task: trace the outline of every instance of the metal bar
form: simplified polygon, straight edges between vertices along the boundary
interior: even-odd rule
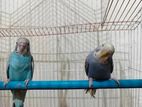
[[[137,9],[141,2],[141,0],[137,5],[136,7],[130,16],[127,20],[128,21],[129,21]],[[122,20],[125,21],[125,19],[129,13],[129,12],[132,8],[135,2],[134,2],[131,7],[129,11],[128,10],[126,17]],[[133,22],[133,21],[137,15],[138,15],[141,10],[141,8],[131,21]],[[130,22],[130,25],[127,27],[128,29],[131,24]],[[138,20],[137,19],[137,21],[138,21]],[[123,28],[124,28],[124,27],[123,26]]]
[[[104,17],[101,25],[102,25],[103,28],[103,24],[104,24],[106,20],[110,10],[113,3],[113,0],[112,0],[110,6],[108,6],[109,4],[108,2],[107,8],[109,8],[107,12],[107,9],[106,9]],[[109,2],[110,2],[110,1],[109,0]]]
[[[109,19],[107,20],[110,22],[113,15],[116,8],[114,8],[111,14]],[[117,7],[117,5],[119,1],[120,0],[117,0],[117,1],[114,7]]]
[[[53,90],[57,89],[55,90],[62,89],[86,89],[90,87],[88,87],[89,85],[88,80],[61,80],[57,81],[57,80],[55,81],[30,81],[27,87],[25,86],[24,81],[12,81],[8,83],[6,87],[4,87],[4,84],[1,80],[0,83],[0,90],[4,90],[19,89],[36,90]],[[118,86],[116,82],[114,80],[98,81],[94,81],[93,86],[94,84],[94,88],[99,89],[111,89],[128,88],[142,88],[142,79],[128,79],[126,80],[119,80],[120,84],[120,86]]]
[[[118,10],[116,16],[115,14],[114,23],[115,21],[116,20],[121,9],[125,1],[126,0],[123,0],[123,1],[120,6]],[[109,30],[112,28],[113,24],[112,22],[112,25],[111,25]]]
[[[138,21],[139,21],[139,19],[141,16],[140,14],[140,16],[137,20],[136,17],[139,15],[142,10],[142,8],[140,8],[140,9],[137,13],[133,18],[131,21],[133,22],[135,19]],[[127,27],[128,28],[129,28],[131,24]],[[133,26],[130,28],[133,28],[134,24]],[[138,23],[137,26],[139,25]],[[139,22],[140,23],[142,21]]]

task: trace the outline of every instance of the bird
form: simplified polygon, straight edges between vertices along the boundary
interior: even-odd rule
[[[119,81],[117,79],[111,78],[111,75],[113,71],[113,58],[112,58],[115,51],[115,49],[113,45],[114,44],[109,43],[105,43],[101,45],[100,45],[92,51],[90,52],[86,58],[85,63],[85,72],[88,78],[89,83],[89,87],[86,91],[87,94],[89,92],[91,96],[95,98],[96,89],[92,88],[94,87],[93,84],[93,80],[99,80],[97,81],[102,80],[100,81],[104,80],[108,80],[111,79],[115,81],[118,85],[119,87]]]
[[[25,85],[26,88],[30,80],[32,80],[33,74],[34,65],[33,56],[31,55],[30,48],[30,43],[28,39],[26,38],[19,38],[16,43],[16,45],[15,49],[10,55],[8,61],[6,75],[7,73],[7,82],[5,82],[5,87],[7,86],[8,82],[13,81],[24,81]],[[13,103],[12,107],[24,107],[24,102],[27,90],[11,90],[13,97]]]

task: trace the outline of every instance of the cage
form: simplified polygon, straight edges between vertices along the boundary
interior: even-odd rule
[[[141,53],[142,49],[142,22],[142,0],[0,0],[0,80],[4,80],[6,77],[6,67],[8,58],[10,53],[14,50],[16,42],[19,37],[27,37],[30,41],[32,54],[34,58],[35,65],[35,69],[34,73],[33,80],[85,80],[88,78],[85,74],[84,65],[85,59],[89,52],[99,45],[103,43],[108,42],[112,43],[115,47],[115,53],[113,57],[114,61],[114,70],[112,76],[118,79],[141,79],[142,74],[142,57]],[[115,90],[109,89],[102,89],[97,91],[95,100],[89,96],[91,95],[85,94],[84,90],[29,90],[26,96],[25,107],[88,107],[86,106],[95,107],[93,106],[102,107],[141,107],[142,104],[141,99],[141,89],[119,89]],[[10,91],[0,91],[0,107],[8,107],[12,106],[12,96]]]

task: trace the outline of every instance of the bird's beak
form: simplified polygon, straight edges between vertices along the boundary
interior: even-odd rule
[[[109,55],[108,51],[105,50],[100,53],[100,57],[103,58],[107,57]]]

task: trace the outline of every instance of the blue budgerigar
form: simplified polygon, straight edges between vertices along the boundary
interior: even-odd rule
[[[85,92],[88,92],[89,91],[92,97],[93,95],[93,98],[96,92],[95,88],[94,90],[93,87],[93,80],[107,80],[111,79],[111,74],[113,71],[113,61],[112,57],[114,53],[115,50],[113,45],[109,43],[104,43],[106,44],[103,44],[97,47],[94,51],[90,52],[86,59],[85,63],[85,67],[86,75],[88,76],[89,82],[89,89]],[[120,83],[118,81],[114,79],[118,84]]]
[[[19,38],[17,41],[15,50],[12,52],[9,58],[8,62],[7,71],[7,75],[8,81],[25,81],[25,86],[27,86],[29,81],[32,79],[33,75],[33,58],[30,52],[30,43],[28,39],[24,38]],[[13,107],[24,107],[24,102],[27,90],[11,90],[13,97]]]

